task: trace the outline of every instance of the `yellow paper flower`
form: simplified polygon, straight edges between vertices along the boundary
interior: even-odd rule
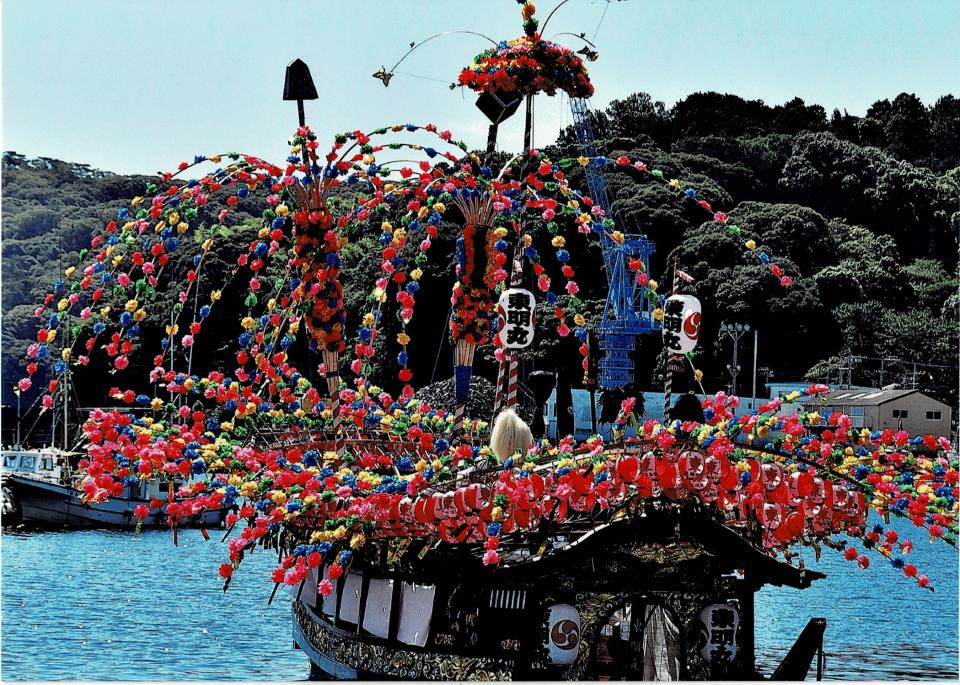
[[[409,344],[410,340],[410,336],[404,332],[402,332],[397,335],[397,340],[400,345],[405,345]]]
[[[653,310],[652,315],[654,319],[654,320],[661,321],[663,318],[663,311],[662,309],[658,307]]]
[[[745,242],[746,247],[750,250],[754,250],[756,248],[756,244],[754,240],[750,239]]]

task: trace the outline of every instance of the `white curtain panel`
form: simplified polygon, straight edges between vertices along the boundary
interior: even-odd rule
[[[428,637],[436,588],[432,586],[420,585],[404,582],[402,588],[399,628],[397,637],[402,643],[421,647],[425,646]]]
[[[374,635],[386,639],[389,633],[393,591],[393,580],[372,578],[369,583],[363,622],[363,628]]]
[[[356,624],[359,618],[360,598],[363,578],[362,574],[354,573],[349,573],[346,577],[343,588],[343,595],[341,601],[339,618],[350,623]]]
[[[646,611],[646,624],[643,635],[643,652],[644,658],[643,681],[675,681],[680,679],[680,636],[679,629],[669,613],[661,606],[647,606]]]
[[[304,582],[304,586],[300,595],[300,600],[303,605],[311,609],[315,608],[317,597],[317,588],[319,581],[319,568],[311,568]]]

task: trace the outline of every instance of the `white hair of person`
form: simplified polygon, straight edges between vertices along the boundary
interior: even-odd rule
[[[512,409],[508,408],[500,413],[495,420],[490,439],[490,446],[498,458],[503,461],[521,450],[525,452],[533,442],[533,436],[530,428]]]

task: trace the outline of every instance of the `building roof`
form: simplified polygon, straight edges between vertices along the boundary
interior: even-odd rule
[[[865,389],[842,389],[832,391],[822,398],[814,398],[804,403],[808,405],[849,406],[877,406],[913,394],[923,394],[916,390],[908,389],[896,389],[884,390],[867,388]],[[923,397],[933,402],[938,402],[924,395]]]

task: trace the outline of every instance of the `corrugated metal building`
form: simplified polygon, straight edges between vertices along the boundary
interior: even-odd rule
[[[880,430],[889,428],[895,430],[903,429],[913,435],[933,434],[938,436],[951,437],[952,407],[915,390],[903,389],[882,390],[878,389],[844,389],[833,391],[813,401],[804,404],[809,411],[815,409],[823,413],[838,411],[850,415],[854,426]]]

